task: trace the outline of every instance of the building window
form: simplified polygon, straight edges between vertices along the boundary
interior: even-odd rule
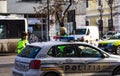
[[[101,0],[98,0],[98,4],[100,7],[101,3]]]
[[[86,21],[86,26],[89,26],[89,21]]]
[[[67,15],[68,18],[68,22],[75,22],[75,10],[72,10],[68,11],[68,17]]]
[[[104,5],[102,4],[104,3],[103,0],[98,0],[98,6]]]

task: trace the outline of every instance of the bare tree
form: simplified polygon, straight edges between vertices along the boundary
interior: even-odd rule
[[[72,0],[70,0],[68,5],[66,9],[64,11],[63,9],[62,5],[63,7],[62,3],[57,2],[57,0],[56,0],[55,5],[56,3],[55,8],[56,12],[55,10],[56,16],[56,18],[58,21],[61,27],[64,27],[64,20],[65,16],[67,13],[67,12],[72,4]]]
[[[50,12],[50,14],[53,18],[54,15],[55,19],[55,22],[58,22],[60,26],[60,27],[64,27],[64,20],[67,13],[70,7],[73,3],[77,3],[75,1],[77,0],[68,0],[70,1],[66,0],[67,1],[63,0],[54,0],[54,1],[53,5],[50,5],[49,7],[49,11],[46,9],[48,9],[47,6],[45,6],[39,7],[41,6],[37,7],[34,7],[34,12],[35,10],[36,16],[40,17],[39,16],[39,14],[45,13],[44,14],[48,15],[47,12]],[[65,10],[64,7],[66,6],[67,6]]]

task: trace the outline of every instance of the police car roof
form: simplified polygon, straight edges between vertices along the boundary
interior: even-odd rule
[[[83,42],[68,42],[56,41],[50,41],[46,42],[39,42],[28,44],[29,45],[41,47],[46,46],[51,46],[64,44],[84,44],[89,45],[87,43]]]

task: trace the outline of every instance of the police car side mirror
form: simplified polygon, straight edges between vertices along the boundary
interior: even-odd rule
[[[104,58],[108,58],[110,56],[105,53],[103,53]]]

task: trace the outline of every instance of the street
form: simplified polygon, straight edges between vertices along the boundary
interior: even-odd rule
[[[14,54],[8,55],[9,54],[5,55],[4,54],[2,55],[1,53],[0,58],[0,76],[12,76],[12,69],[14,61],[16,54],[12,55]]]
[[[8,64],[6,65],[2,64],[4,65],[0,65],[0,76],[12,76],[12,70],[13,64]]]

